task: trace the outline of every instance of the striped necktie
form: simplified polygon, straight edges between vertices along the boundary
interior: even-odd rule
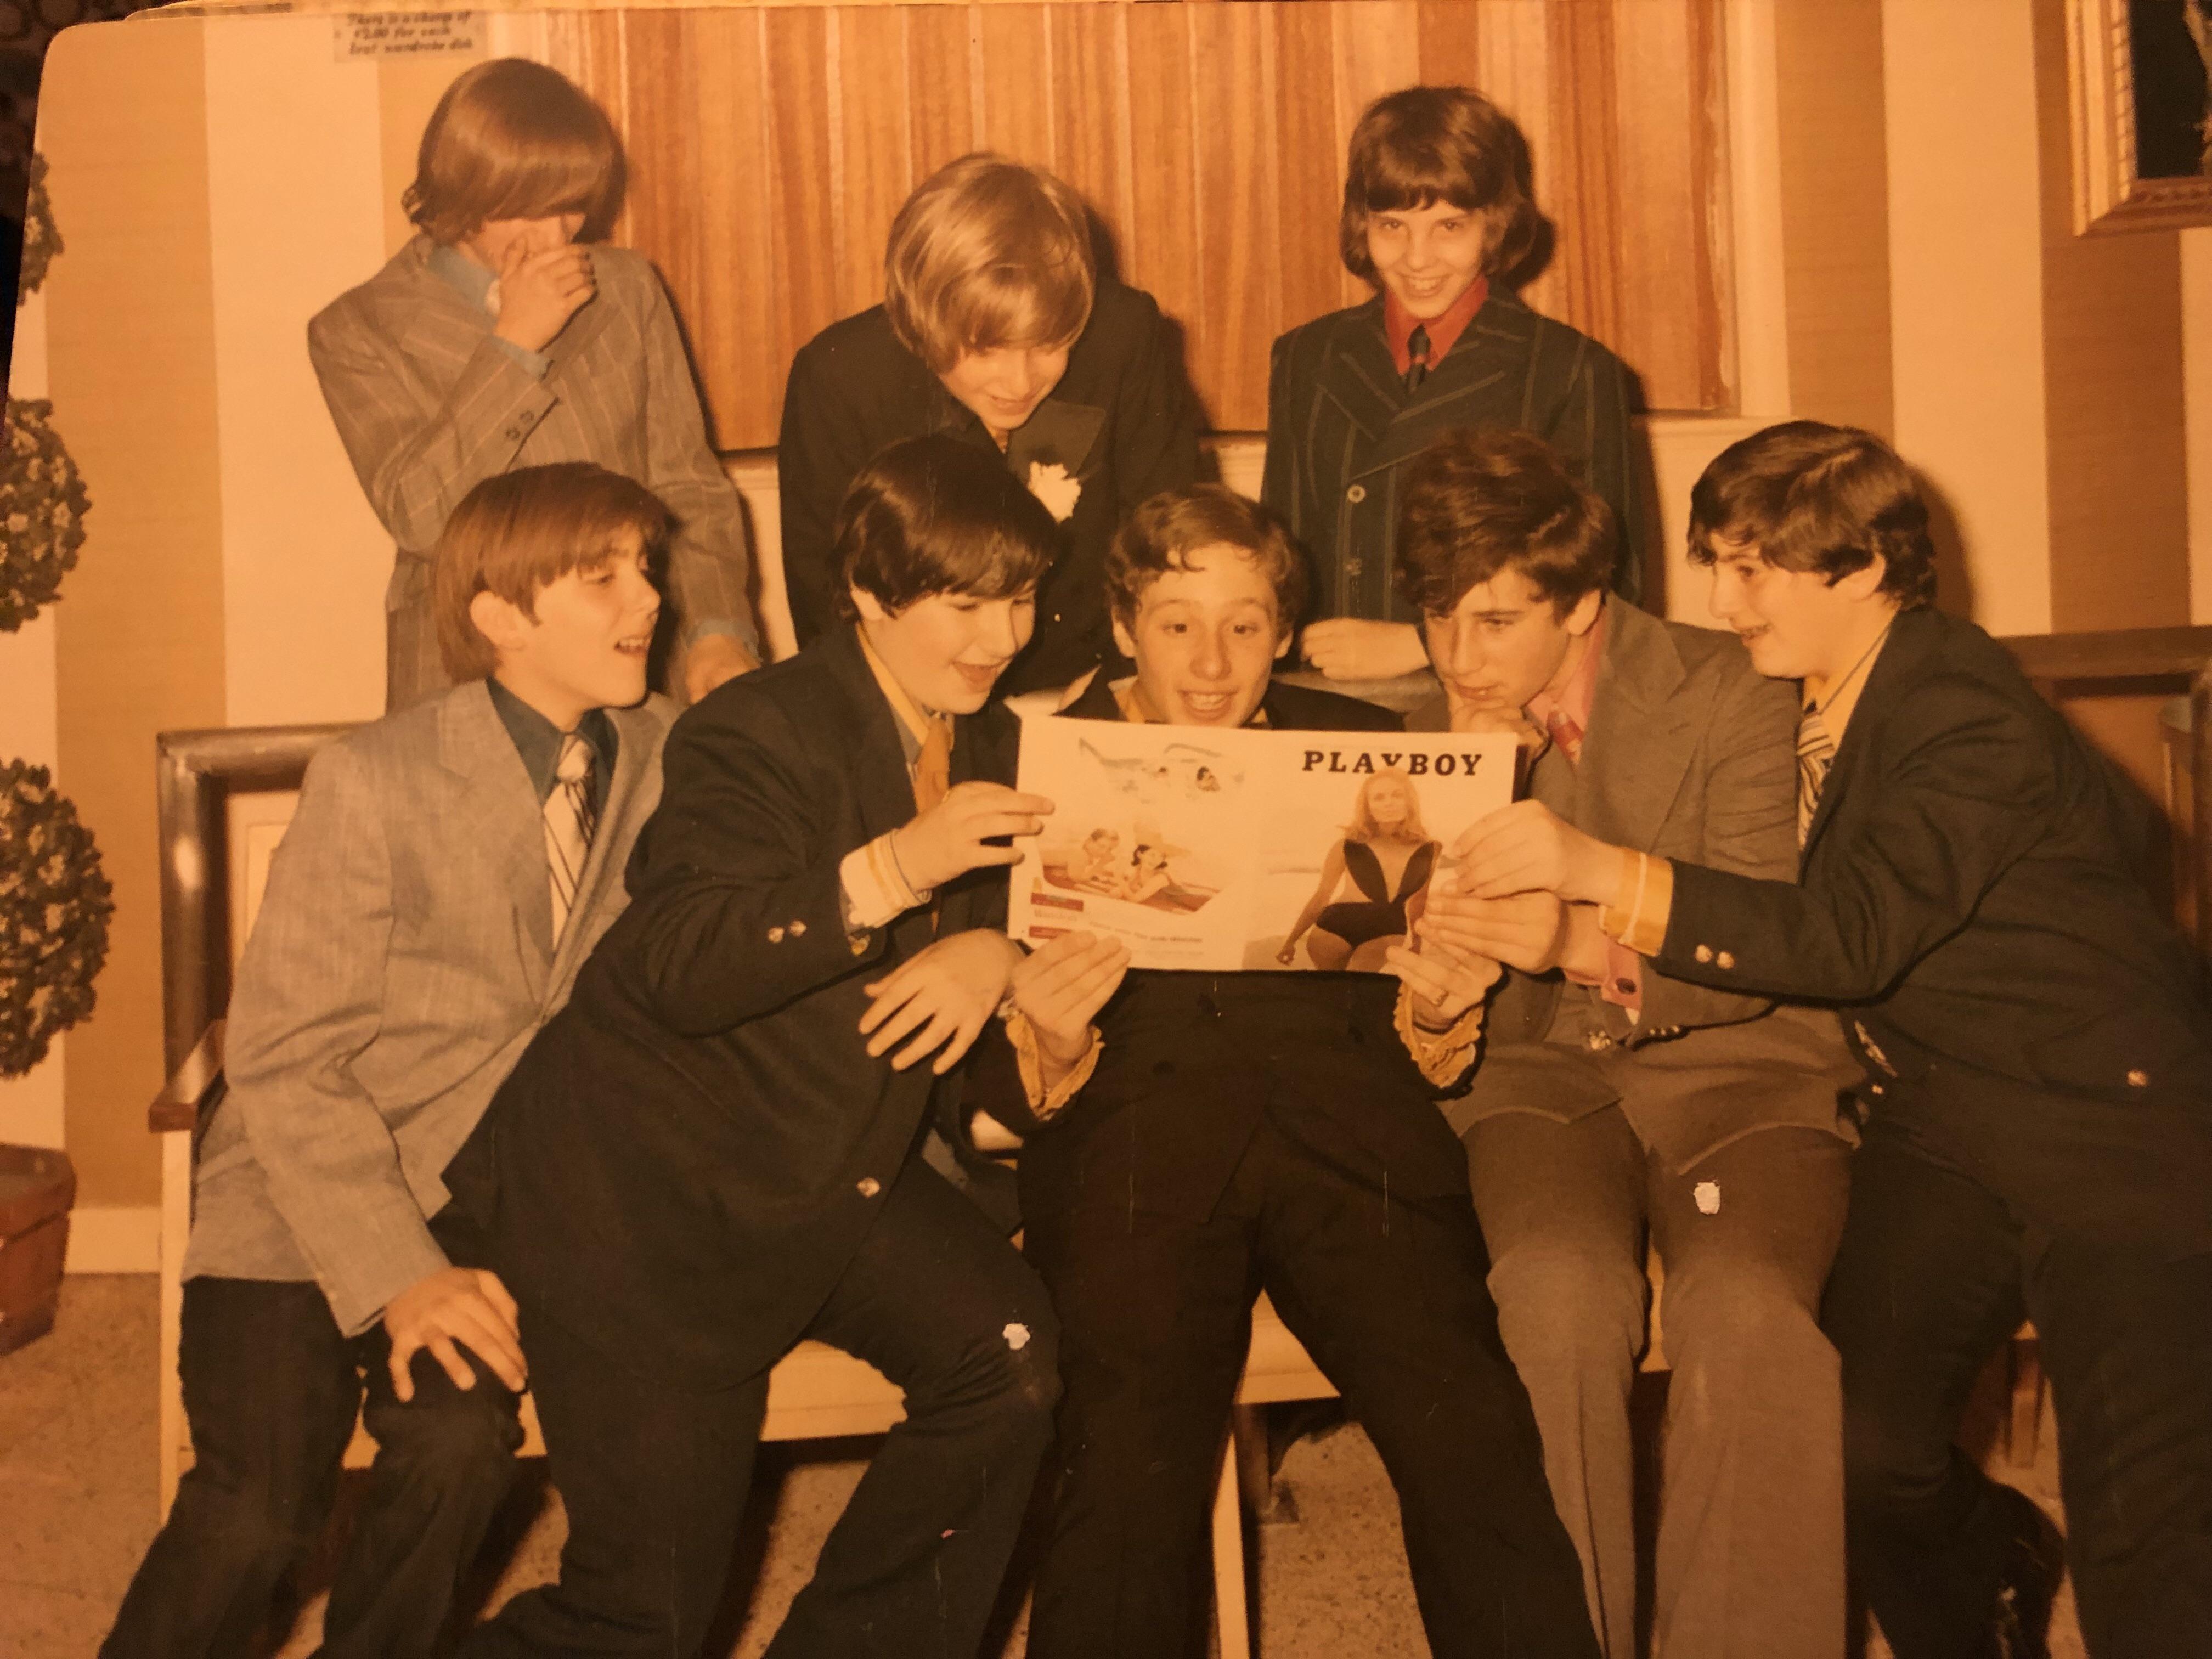
[[[556,781],[542,809],[551,900],[552,938],[557,945],[574,902],[579,883],[597,823],[592,793],[593,751],[582,736],[572,732],[563,736],[556,770]]]
[[[1802,714],[1796,744],[1798,844],[1804,848],[1823,787],[1835,757],[1835,744],[1827,732],[1818,707],[1808,703]]]

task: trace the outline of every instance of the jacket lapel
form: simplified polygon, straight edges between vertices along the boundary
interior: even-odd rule
[[[623,861],[616,860],[615,848],[630,846],[641,818],[657,805],[659,789],[647,787],[664,724],[657,715],[642,709],[606,710],[617,735],[615,769],[579,882],[572,915],[586,917],[604,902],[609,887],[624,878]],[[548,989],[572,981],[586,928],[566,927],[553,957]]]
[[[1016,477],[1026,484],[1032,464],[1062,465],[1071,477],[1080,477],[1090,463],[1106,421],[1105,409],[1048,398],[1033,411],[1029,420],[1009,437],[1006,460]]]
[[[1588,731],[1577,774],[1575,823],[1601,839],[1650,850],[1681,789],[1712,693],[1685,693],[1686,672],[1666,625],[1617,598],[1608,600],[1603,652]]]
[[[1535,325],[1533,314],[1510,296],[1495,295],[1486,302],[1415,392],[1407,393],[1389,350],[1379,296],[1349,319],[1339,353],[1333,356],[1322,388],[1368,439],[1352,471],[1352,478],[1395,467],[1427,447],[1443,428],[1459,423],[1479,394],[1490,388],[1526,357]]]
[[[1931,610],[1917,609],[1899,613],[1892,624],[1890,635],[1868,672],[1867,681],[1838,745],[1808,830],[1799,866],[1802,872],[1845,790],[1844,786],[1861,764],[1873,741],[1870,734],[1918,681],[1923,663],[1940,647],[1940,617]]]
[[[496,714],[483,681],[456,689],[441,704],[440,716],[441,762],[460,783],[462,828],[470,845],[480,848],[513,901],[516,949],[532,999],[543,1002],[551,961],[551,903],[544,846],[542,811],[520,757]]]

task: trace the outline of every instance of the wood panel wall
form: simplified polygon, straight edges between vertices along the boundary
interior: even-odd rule
[[[666,276],[690,337],[720,448],[773,445],[788,359],[821,326],[879,300],[882,248],[891,217],[911,186],[946,160],[986,146],[1054,169],[1096,210],[1118,273],[1152,293],[1184,330],[1189,373],[1215,430],[1263,428],[1269,342],[1285,328],[1366,296],[1334,252],[1346,141],[1362,108],[1380,94],[1423,79],[1480,87],[1520,121],[1534,151],[1538,200],[1557,223],[1557,253],[1525,296],[1611,345],[1639,373],[1651,409],[1719,411],[1733,405],[1718,0],[1333,0],[1231,5],[985,4],[644,10],[546,15],[535,50],[599,98],[626,137],[632,180],[617,239],[647,252]]]

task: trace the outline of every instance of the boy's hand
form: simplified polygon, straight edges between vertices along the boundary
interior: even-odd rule
[[[1559,964],[1569,939],[1570,907],[1550,892],[1522,893],[1502,898],[1484,898],[1462,892],[1433,890],[1415,929],[1425,945],[1441,944],[1461,952],[1486,957],[1530,974],[1541,974]]]
[[[892,832],[892,849],[900,872],[916,891],[931,890],[974,868],[1014,864],[1022,856],[1018,848],[991,843],[993,838],[1038,834],[1054,805],[1049,799],[991,782],[969,781],[952,787],[939,804]]]
[[[1413,672],[1427,665],[1428,659],[1419,628],[1408,623],[1341,617],[1315,623],[1305,628],[1300,640],[1300,652],[1310,665],[1333,680],[1360,680],[1389,678]]]
[[[1434,940],[1426,940],[1418,952],[1403,945],[1392,945],[1386,952],[1385,967],[1413,992],[1413,1011],[1416,1024],[1435,1030],[1444,1030],[1485,996],[1503,975],[1497,961],[1460,951]]]
[[[1121,985],[1130,960],[1127,945],[1119,940],[1077,931],[1055,938],[1019,963],[1011,975],[1010,986],[1017,1006],[1029,1020],[1043,1057],[1065,1069],[1080,1060],[1090,1042],[1092,1020]]]
[[[1461,890],[1480,897],[1494,898],[1534,891],[1548,891],[1565,899],[1602,904],[1618,902],[1622,852],[1565,823],[1541,803],[1530,799],[1514,803],[1480,819],[1455,839],[1448,856],[1462,862]]]
[[[1531,721],[1522,708],[1499,700],[1464,699],[1448,681],[1446,686],[1449,729],[1457,733],[1504,733],[1512,736],[1519,748],[1531,755],[1542,750],[1549,742],[1548,733]]]
[[[1002,1000],[1022,952],[1010,939],[991,930],[975,929],[939,939],[900,965],[890,975],[863,988],[873,999],[858,1025],[872,1057],[883,1055],[911,1035],[913,1039],[890,1060],[894,1069],[903,1070],[934,1050],[938,1054],[933,1070],[941,1076],[961,1059]]]
[[[396,1396],[404,1403],[415,1394],[410,1364],[416,1352],[428,1347],[458,1389],[472,1389],[477,1375],[454,1345],[464,1341],[514,1392],[520,1393],[527,1383],[527,1367],[520,1340],[516,1304],[497,1276],[489,1271],[453,1267],[428,1275],[397,1296],[386,1307],[381,1319],[390,1342],[389,1371]]]
[[[754,671],[758,665],[738,640],[726,634],[708,634],[698,636],[683,654],[683,688],[687,703],[696,703],[726,681]]]
[[[587,248],[572,242],[532,252],[520,240],[508,247],[499,276],[501,307],[494,332],[526,350],[542,351],[562,330],[573,315],[596,295],[596,283]]]

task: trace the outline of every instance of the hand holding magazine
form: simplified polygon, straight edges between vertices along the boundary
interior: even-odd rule
[[[1516,745],[1510,735],[1234,730],[1036,717],[1024,720],[1018,788],[1054,800],[1056,812],[1012,872],[1009,934],[1033,945],[1078,929],[1126,942],[1133,967],[1219,972],[1262,969],[1384,972],[1387,949],[1402,942],[1430,892],[1451,890],[1457,874],[1446,852],[1464,829],[1512,799]]]

